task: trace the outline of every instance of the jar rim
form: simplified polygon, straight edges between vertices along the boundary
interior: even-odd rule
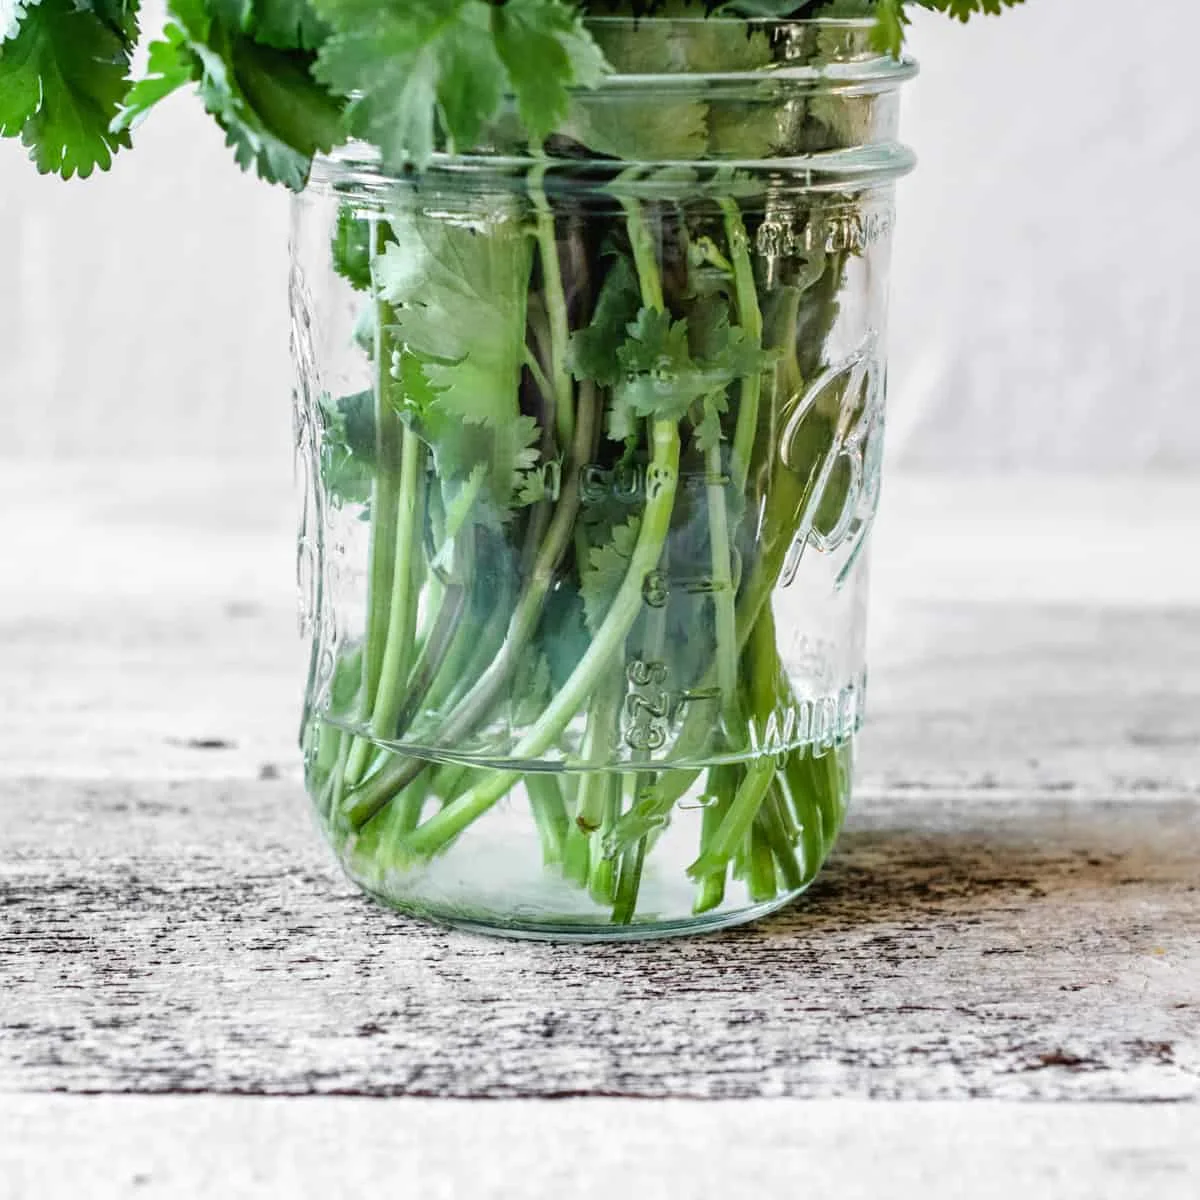
[[[639,17],[621,16],[585,17],[583,27],[598,34],[678,31],[683,46],[691,35],[703,32],[745,39],[748,34],[763,34],[775,41],[829,32],[865,38],[862,43],[848,43],[846,51],[815,62],[802,55],[787,55],[751,68],[692,70],[684,63],[672,71],[668,63],[656,71],[627,71],[617,68],[602,76],[593,91],[693,86],[731,88],[774,80],[798,87],[844,92],[851,89],[863,92],[891,90],[919,73],[917,61],[905,53],[897,57],[877,47],[868,39],[876,24],[873,18],[802,18],[656,15]],[[589,90],[572,87],[572,92]]]

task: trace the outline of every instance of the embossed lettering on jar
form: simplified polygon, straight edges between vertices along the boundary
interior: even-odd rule
[[[401,910],[478,929],[536,936],[597,938],[654,936],[723,926],[763,915],[804,891],[820,871],[843,821],[864,707],[867,544],[878,498],[885,381],[884,340],[894,181],[912,162],[896,138],[898,87],[915,69],[872,50],[869,21],[611,20],[590,25],[617,72],[596,89],[575,94],[561,126],[535,154],[503,119],[468,153],[441,152],[423,172],[390,176],[360,147],[320,162],[309,190],[295,202],[292,293],[303,519],[299,556],[305,631],[313,642],[303,730],[308,786],[322,825],[346,870],[366,891]]]

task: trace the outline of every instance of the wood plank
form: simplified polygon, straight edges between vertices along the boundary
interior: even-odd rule
[[[720,1102],[579,1100],[476,1103],[457,1101],[179,1097],[0,1097],[0,1183],[7,1200],[117,1200],[232,1200],[268,1196],[302,1200],[377,1194],[389,1179],[402,1195],[434,1200],[571,1197],[575,1200],[605,1200],[614,1195],[722,1200],[753,1195],[827,1195],[849,1200],[918,1195],[927,1200],[1010,1200],[1014,1194],[1034,1200],[1192,1200],[1200,1174],[1200,1146],[1191,1106],[1125,1105],[759,1101]]]
[[[688,942],[601,947],[503,943],[425,926],[376,909],[336,877],[310,826],[303,796],[292,782],[76,784],[67,780],[3,784],[9,819],[0,856],[0,979],[0,1090],[178,1091],[486,1097],[589,1096],[1105,1099],[1200,1099],[1200,941],[1196,938],[1200,827],[1193,799],[1093,802],[990,794],[986,805],[952,792],[903,791],[864,798],[831,865],[804,903],[755,928]]]

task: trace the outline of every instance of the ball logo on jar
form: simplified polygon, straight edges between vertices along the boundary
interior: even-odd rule
[[[852,356],[826,370],[792,406],[781,435],[780,460],[786,468],[809,477],[801,514],[780,575],[779,585],[786,588],[795,580],[804,552],[810,545],[819,553],[847,552],[847,557],[838,576],[839,585],[853,566],[874,517],[878,499],[883,427],[884,369],[874,335]],[[814,438],[826,443],[817,455],[813,454]]]

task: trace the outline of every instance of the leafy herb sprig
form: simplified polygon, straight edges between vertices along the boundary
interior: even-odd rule
[[[588,14],[876,18],[876,43],[883,52],[900,54],[909,10],[922,6],[964,20],[977,13],[995,13],[1022,0],[669,0],[452,0],[169,0],[170,20],[161,38],[150,44],[147,70],[136,80],[129,73],[139,34],[139,0],[0,0],[0,135],[21,138],[39,170],[68,178],[108,169],[139,123],[163,98],[191,86],[220,126],[240,165],[297,191],[305,185],[313,156],[355,136],[378,146],[386,166],[422,165],[438,149],[468,149],[512,96],[528,139],[538,144],[564,120],[571,88],[595,86],[609,67],[583,21]]]

